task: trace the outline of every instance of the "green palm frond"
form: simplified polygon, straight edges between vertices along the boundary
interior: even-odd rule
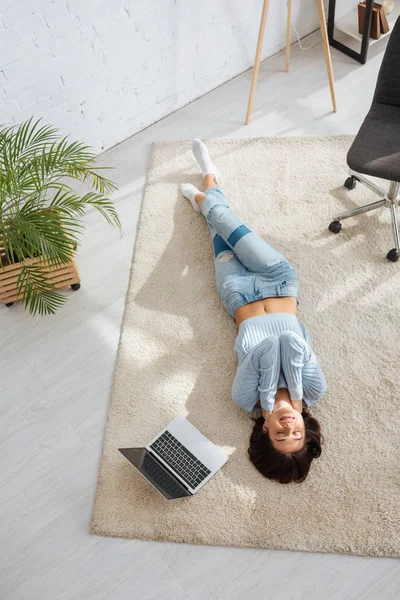
[[[41,267],[37,265],[24,265],[21,270],[17,283],[17,293],[23,295],[23,299],[24,307],[28,309],[31,315],[35,315],[38,313],[41,315],[54,314],[59,307],[68,299],[54,288],[45,276]]]
[[[116,210],[111,200],[105,196],[91,192],[83,197],[86,205],[94,207],[97,211],[101,213],[111,227],[117,228],[119,231],[121,228],[121,224]]]
[[[96,156],[90,147],[79,141],[70,142],[68,138],[60,136],[58,129],[41,123],[41,119],[32,118],[18,126],[5,126],[0,128],[0,247],[4,248],[8,263],[17,262],[23,263],[25,259],[43,256],[54,266],[70,261],[84,227],[83,218],[88,207],[93,207],[104,217],[110,226],[122,231],[120,219],[110,196],[117,188],[116,184],[98,172],[110,168],[96,165]],[[62,304],[57,304],[61,294],[50,288],[47,279],[40,279],[40,267],[24,266],[21,279],[27,306],[32,313],[49,314]],[[89,191],[79,194],[70,185],[74,180],[89,186]],[[0,268],[4,266],[0,254]]]

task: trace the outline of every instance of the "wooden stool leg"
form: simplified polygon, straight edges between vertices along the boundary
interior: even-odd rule
[[[292,4],[292,0],[287,0],[287,27],[286,50],[286,64],[285,71],[289,73],[290,67],[290,53],[291,31],[291,20]]]
[[[251,117],[254,97],[258,76],[261,54],[264,36],[267,17],[268,13],[269,5],[270,0],[264,0],[261,19],[256,53],[254,67],[253,75],[249,98],[246,118],[245,125],[249,124]]]
[[[334,82],[333,75],[331,57],[328,38],[327,31],[323,1],[324,0],[317,0],[321,32],[324,50],[326,66],[329,81],[332,104],[333,112],[337,111],[336,103]]]

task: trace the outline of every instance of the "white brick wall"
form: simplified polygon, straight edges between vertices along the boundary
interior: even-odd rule
[[[45,122],[58,126],[62,132],[94,146],[97,151],[110,147],[251,67],[254,57],[262,4],[261,0],[2,0],[0,23],[0,100],[2,104],[1,123],[18,123],[32,115],[43,117]],[[271,0],[263,53],[263,59],[285,46],[286,0]],[[315,0],[293,0],[293,22],[302,36],[319,27]]]

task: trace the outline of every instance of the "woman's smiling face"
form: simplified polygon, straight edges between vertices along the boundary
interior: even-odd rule
[[[285,406],[278,408],[271,413],[268,419],[263,426],[264,433],[268,432],[271,442],[275,449],[284,453],[300,451],[304,446],[305,440],[305,429],[303,417],[300,412],[294,409],[289,403],[285,403]]]

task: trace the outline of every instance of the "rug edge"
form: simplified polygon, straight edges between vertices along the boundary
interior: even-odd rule
[[[157,142],[152,142],[149,155],[146,179],[143,185],[143,189],[134,241],[132,248],[130,268],[127,286],[125,291],[124,304],[119,336],[114,361],[112,373],[112,383],[110,388],[107,409],[107,413],[103,431],[100,456],[97,468],[97,474],[91,513],[89,534],[97,510],[98,492],[102,470],[103,459],[107,440],[107,433],[110,417],[111,419],[111,408],[113,404],[116,378],[115,376],[120,358],[120,352],[123,334],[127,319],[127,299],[132,286],[133,279],[136,269],[136,264],[135,255],[137,258],[137,250],[139,235],[141,229],[143,225],[144,209],[146,198],[146,191],[151,184],[149,176],[153,167],[154,162],[157,151]]]
[[[325,554],[347,556],[355,556],[375,558],[383,558],[400,559],[400,551],[393,550],[391,553],[381,550],[373,553],[360,548],[352,549],[345,549],[338,547],[327,549],[321,547],[310,549],[297,544],[287,545],[284,544],[279,547],[270,545],[240,543],[233,542],[227,545],[216,543],[208,543],[203,541],[182,539],[178,536],[173,537],[167,534],[159,537],[153,536],[153,537],[142,534],[135,534],[135,537],[129,537],[120,532],[103,529],[91,521],[88,529],[88,533],[100,537],[125,539],[158,543],[168,543],[183,544],[208,547],[225,548],[240,548],[264,550],[271,550],[293,552],[305,552],[309,554]]]

